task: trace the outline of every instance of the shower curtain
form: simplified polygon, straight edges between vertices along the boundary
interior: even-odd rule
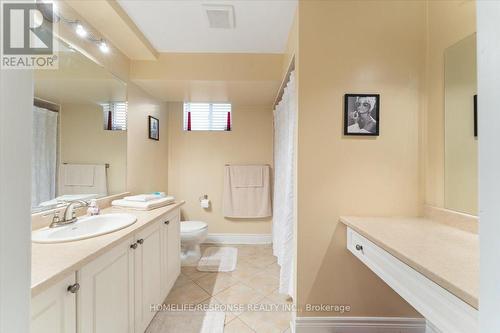
[[[32,139],[32,208],[36,207],[42,202],[54,199],[56,195],[56,171],[57,149],[57,135],[58,113],[42,108],[34,106],[33,110]]]
[[[293,276],[294,251],[293,247],[294,241],[294,222],[295,218],[294,201],[294,183],[295,165],[294,161],[295,147],[295,129],[297,109],[294,72],[292,72],[289,81],[286,86],[281,100],[274,110],[274,163],[275,173],[273,207],[273,253],[277,257],[277,261],[280,266],[280,275],[279,292],[293,296],[293,289],[294,285]]]

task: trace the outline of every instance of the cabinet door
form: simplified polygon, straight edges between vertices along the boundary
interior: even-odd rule
[[[32,298],[31,305],[31,333],[76,333],[76,297],[74,293],[68,291],[68,287],[75,284],[75,273],[72,273],[60,282]]]
[[[134,258],[132,244],[135,244],[133,237],[129,238],[82,268],[77,274],[77,278],[80,285],[80,290],[77,295],[78,327],[78,332],[85,333],[134,333]]]
[[[179,209],[174,212],[161,219],[161,234],[162,238],[161,240],[162,252],[162,295],[165,299],[176,280],[180,272],[180,222]]]
[[[167,297],[170,288],[169,284],[168,275],[168,235],[169,227],[171,216],[167,215],[161,218],[160,222],[161,238],[161,293],[163,300]]]
[[[136,332],[144,332],[155,314],[151,309],[152,305],[160,304],[163,301],[161,293],[161,248],[160,225],[160,221],[157,221],[136,234],[137,243],[139,244],[135,252],[135,324]]]
[[[167,263],[167,279],[169,287],[167,293],[168,293],[178,277],[180,273],[181,262],[180,259],[180,216],[178,212],[170,221],[168,228],[167,255],[168,256]]]

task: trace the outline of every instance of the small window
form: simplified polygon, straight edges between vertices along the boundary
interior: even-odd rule
[[[184,116],[183,129],[186,131],[231,131],[232,125],[231,108],[231,104],[227,103],[184,103]]]
[[[105,130],[124,131],[127,129],[127,114],[128,106],[127,102],[110,102],[101,104],[103,111],[103,117],[104,121],[103,125]]]

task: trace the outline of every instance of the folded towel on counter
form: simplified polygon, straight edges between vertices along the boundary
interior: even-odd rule
[[[131,196],[126,196],[122,199],[129,201],[142,202],[146,202],[162,198],[166,197],[164,193],[157,193],[159,194],[153,193],[155,194],[143,194]]]
[[[150,210],[162,207],[171,204],[175,202],[175,198],[172,196],[168,196],[163,198],[152,200],[144,202],[136,201],[131,201],[123,199],[116,200],[112,201],[112,206],[132,209],[139,210]]]

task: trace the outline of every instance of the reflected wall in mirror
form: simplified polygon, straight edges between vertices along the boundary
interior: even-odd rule
[[[53,208],[60,203],[78,199],[84,200],[124,192],[126,188],[126,156],[127,146],[126,123],[126,84],[114,76],[101,66],[60,40],[59,68],[55,70],[35,70],[34,89],[33,123],[32,212]]]
[[[477,139],[475,135],[475,112],[474,97],[477,93],[476,62],[476,35],[474,34],[445,49],[445,161],[445,208],[470,214],[477,215],[478,178]]]

